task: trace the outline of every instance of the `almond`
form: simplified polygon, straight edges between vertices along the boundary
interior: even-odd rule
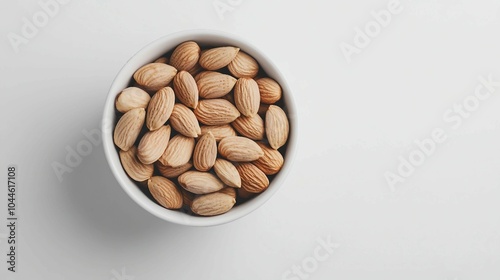
[[[200,97],[205,98],[219,98],[229,93],[233,88],[237,80],[232,76],[216,72],[209,72],[197,81],[198,88]]]
[[[198,88],[196,83],[194,79],[190,73],[185,71],[180,71],[175,77],[173,82],[174,86],[175,95],[184,105],[193,109],[197,107],[199,96]]]
[[[225,158],[231,161],[240,162],[247,162],[254,161],[258,159],[264,155],[263,151],[257,143],[252,140],[245,137],[234,136],[224,138],[220,142],[218,148],[219,153]]]
[[[201,54],[199,61],[200,65],[204,68],[208,70],[217,70],[226,66],[235,58],[240,49],[235,47],[231,47],[222,47],[214,48],[207,50]]]
[[[159,161],[156,161],[156,166],[158,170],[161,175],[167,178],[175,178],[182,174],[191,169],[193,165],[192,164],[191,162],[186,163],[186,164],[175,167],[164,165]]]
[[[150,164],[155,162],[161,157],[165,150],[168,144],[170,136],[171,130],[170,126],[166,125],[154,131],[150,131],[145,134],[140,141],[137,149],[137,153],[138,159],[142,162],[146,164]]]
[[[269,180],[267,176],[259,169],[254,165],[250,163],[241,163],[236,167],[240,175],[242,183],[242,188],[248,192],[253,193],[260,193],[267,189],[269,185]]]
[[[262,103],[269,104],[273,104],[280,100],[282,95],[282,90],[279,84],[274,80],[270,78],[266,77],[256,80],[256,81],[258,85],[260,94],[260,99]]]
[[[195,75],[194,78],[197,83],[200,79],[201,79],[212,73],[217,73],[219,72],[211,71],[201,71],[201,72]]]
[[[170,117],[174,107],[175,101],[175,95],[173,90],[169,86],[161,89],[156,93],[152,97],[147,109],[146,125],[148,129],[152,131],[157,129],[163,126]]]
[[[193,164],[196,169],[200,171],[207,171],[211,169],[214,165],[217,157],[217,146],[216,141],[212,133],[208,132],[200,137],[195,147],[193,154]]]
[[[139,88],[135,87],[130,87],[123,90],[119,95],[116,100],[116,108],[120,113],[125,113],[132,109],[139,108],[146,108],[151,98],[149,94],[145,91]]]
[[[228,124],[232,122],[241,115],[236,107],[228,101],[224,99],[208,99],[206,100],[201,100],[198,105],[194,112],[198,120],[202,123],[208,125],[219,125]]]
[[[183,204],[188,207],[191,208],[192,202],[195,197],[195,195],[189,192],[184,189],[181,188],[181,192],[183,197]]]
[[[114,132],[114,142],[121,150],[126,151],[130,149],[135,142],[139,134],[144,123],[145,118],[146,114],[144,108],[137,108],[131,110],[126,113],[121,117],[116,125]]]
[[[183,197],[180,191],[173,182],[163,177],[159,176],[155,176],[148,180],[148,188],[151,194],[156,201],[162,206],[168,209],[178,209],[182,207],[183,203]]]
[[[200,49],[199,45],[195,42],[191,41],[187,41],[182,43],[175,48],[170,58],[171,65],[180,71],[183,70],[187,71],[193,68],[197,63],[199,59],[200,55]]]
[[[180,133],[188,137],[192,137],[196,138],[200,133],[201,135],[201,130],[197,119],[194,113],[189,108],[182,104],[177,103],[179,104],[175,104],[170,118],[170,122],[173,128]]]
[[[259,70],[259,66],[257,62],[254,58],[247,54],[241,51],[239,51],[235,58],[231,62],[228,66],[229,71],[236,77],[241,78],[254,78],[257,74]]]
[[[177,69],[167,64],[161,63],[150,63],[145,65],[136,71],[133,76],[135,80],[141,86],[150,91],[157,91],[169,84],[177,73]]]
[[[277,150],[281,147],[287,142],[289,131],[289,124],[287,116],[285,112],[279,107],[275,105],[271,105],[267,111],[265,119],[266,133],[269,144],[272,148]]]
[[[220,159],[217,159],[214,166],[214,170],[217,175],[221,181],[225,184],[230,187],[239,188],[241,187],[241,179],[239,174],[235,166],[230,162],[226,160],[222,159],[218,158]]]
[[[201,72],[204,71],[204,70],[198,62],[195,66],[188,70],[189,73],[194,77]]]
[[[260,158],[252,163],[267,175],[274,175],[280,171],[284,163],[284,159],[280,152],[262,143],[257,143],[261,148],[265,154]]]
[[[141,182],[148,180],[153,174],[154,170],[154,166],[151,164],[145,164],[140,161],[137,157],[137,150],[135,146],[133,146],[127,151],[119,151],[120,159],[121,163],[125,171],[132,179],[136,181]]]
[[[211,132],[214,136],[216,140],[216,142],[218,142],[222,139],[229,136],[237,136],[236,132],[231,125],[227,124],[223,124],[225,125],[206,126],[208,125],[202,126],[201,127],[201,135]]]
[[[231,187],[224,187],[224,188],[217,192],[218,193],[222,193],[230,196],[234,198],[235,200],[237,196],[236,191],[236,189]]]
[[[206,172],[194,171],[187,171],[178,177],[178,181],[181,186],[186,190],[192,193],[197,194],[203,194],[215,192],[221,190],[225,185],[216,177],[210,173]]]
[[[236,83],[234,89],[234,96],[235,104],[239,111],[244,115],[249,117],[250,116],[257,114],[260,104],[260,98],[259,89],[257,83],[253,79],[247,78],[240,78]]]
[[[203,216],[213,216],[223,214],[227,212],[232,209],[232,208],[236,202],[235,198],[229,195],[222,193],[212,193],[196,197],[193,201],[191,206],[191,210],[196,214]]]
[[[194,138],[188,137],[178,134],[173,137],[169,142],[167,147],[165,151],[159,160],[163,165],[174,167],[179,167],[188,163],[192,155],[195,144]]]
[[[257,114],[256,114],[249,117],[241,116],[234,121],[233,121],[232,125],[236,130],[238,132],[242,135],[253,140],[263,140],[265,132],[264,125],[264,120]]]
[[[163,56],[158,58],[153,62],[156,63],[161,63],[168,64],[169,59],[166,57]]]

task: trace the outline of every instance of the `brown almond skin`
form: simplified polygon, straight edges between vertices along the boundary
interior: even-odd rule
[[[257,143],[262,149],[264,153],[262,157],[252,163],[261,170],[264,174],[269,175],[273,175],[278,173],[281,169],[284,163],[284,159],[280,152],[263,143]]]
[[[174,91],[176,96],[179,100],[182,103],[186,106],[192,108],[196,108],[198,104],[199,94],[198,87],[195,80],[189,72],[184,71],[180,71],[175,77],[173,82],[174,86]]]
[[[225,185],[217,177],[212,174],[207,172],[193,171],[187,171],[179,176],[178,179],[179,184],[186,190],[192,193],[197,194],[205,194],[215,192],[221,190]]]
[[[183,196],[183,205],[189,208],[191,208],[192,203],[194,198],[195,198],[195,195],[189,192],[182,188],[181,187],[181,192]]]
[[[241,115],[236,107],[228,101],[224,99],[207,99],[199,101],[198,107],[193,111],[197,119],[202,123],[206,125],[221,125],[228,124],[232,122]]]
[[[233,136],[231,137],[227,137],[221,140],[218,146],[218,150],[221,156],[231,161],[238,162],[249,162],[254,161],[258,159],[264,155],[263,151],[258,144],[254,141],[245,137],[237,136]]]
[[[228,124],[223,124],[225,125],[219,125],[209,126],[207,125],[201,126],[201,135],[211,132],[214,136],[217,142],[226,137],[233,136],[237,136],[236,132],[232,126]]]
[[[196,65],[187,71],[194,77],[201,72],[205,70],[198,64],[200,63],[196,63]]]
[[[201,50],[199,46],[196,42],[192,41],[187,41],[178,45],[174,50],[170,58],[170,64],[178,70],[183,71],[181,70],[187,71],[195,67],[199,59]]]
[[[146,124],[147,128],[152,131],[158,129],[164,125],[170,117],[174,107],[175,101],[175,94],[171,87],[166,87],[161,89],[153,95],[147,109]]]
[[[174,106],[170,119],[170,123],[173,128],[178,132],[182,134],[187,137],[191,137],[196,138],[201,134],[201,130],[196,116],[189,108],[182,104],[177,103]]]
[[[273,104],[280,100],[282,96],[282,90],[280,85],[274,80],[270,78],[266,77],[255,80],[257,82],[259,89],[261,103],[268,104]]]
[[[217,159],[214,166],[214,170],[218,177],[225,184],[230,187],[236,188],[240,188],[241,186],[241,179],[239,174],[235,166],[230,162],[226,160],[222,159],[218,158],[220,159]]]
[[[141,139],[138,146],[137,153],[138,159],[142,162],[146,164],[151,164],[157,161],[161,156],[164,152],[168,144],[170,136],[171,130],[170,126],[166,125],[154,131],[150,131],[145,134]]]
[[[194,76],[195,81],[198,83],[199,80],[207,76],[208,75],[215,73],[219,73],[215,71],[209,71],[205,70],[200,72]]]
[[[267,176],[259,169],[251,163],[241,163],[236,167],[241,177],[242,184],[242,188],[246,191],[252,193],[260,193],[267,189],[269,185],[269,180]]]
[[[218,193],[222,193],[230,196],[234,198],[235,200],[237,197],[236,189],[231,187],[225,187],[219,191],[218,192]]]
[[[124,114],[119,120],[115,127],[114,134],[114,142],[121,150],[126,151],[130,149],[133,146],[139,135],[145,119],[146,115],[144,108],[136,108],[138,109],[133,109]]]
[[[175,167],[164,165],[159,161],[156,161],[156,166],[158,170],[161,175],[167,178],[175,178],[189,170],[193,167],[193,166],[192,162],[189,162],[183,165],[182,165]]]
[[[140,68],[135,72],[133,76],[136,82],[142,87],[149,91],[157,91],[164,87],[168,86],[168,85],[172,80],[177,73],[177,69],[167,64],[163,63],[149,63]]]
[[[129,177],[138,182],[142,182],[148,180],[153,174],[154,170],[154,166],[151,164],[143,164],[137,157],[137,150],[135,146],[133,146],[127,151],[120,151],[119,154],[121,163],[123,168]]]
[[[265,133],[264,120],[257,114],[251,116],[251,117],[241,116],[234,121],[233,121],[232,125],[237,132],[244,136],[253,140],[263,140]]]
[[[200,97],[209,99],[218,98],[222,97],[230,92],[233,88],[237,80],[232,76],[216,72],[209,72],[204,75],[196,82],[199,92]]]
[[[253,79],[247,78],[239,78],[234,87],[234,98],[235,104],[238,109],[242,115],[249,117],[253,115],[257,114],[260,106],[260,95],[258,85]]]
[[[162,56],[162,57],[157,58],[154,62],[155,63],[161,63],[168,64],[169,60],[167,57]]]
[[[234,59],[239,51],[239,48],[233,47],[219,47],[215,48],[209,49],[203,52],[200,57],[199,62],[202,67],[207,70],[217,70],[226,66]]]
[[[232,209],[232,208],[236,202],[235,198],[229,195],[222,193],[217,192],[196,197],[193,201],[191,206],[191,210],[196,214],[203,216],[214,216],[223,214],[227,212]]]
[[[215,138],[211,132],[207,132],[209,133],[203,135],[199,138],[198,142],[195,147],[193,154],[193,164],[196,169],[200,171],[209,171],[214,165],[217,158],[217,144]]]
[[[147,108],[148,105],[151,98],[149,94],[145,91],[139,88],[135,87],[128,87],[121,92],[117,98],[115,104],[117,110],[122,113],[125,113],[132,109],[139,108]]]
[[[171,181],[161,176],[155,176],[148,180],[148,188],[151,194],[156,201],[162,206],[168,209],[180,209],[183,204],[183,198],[182,194],[175,184]]]
[[[235,58],[231,62],[228,66],[229,71],[237,78],[254,78],[258,74],[259,70],[259,66],[257,62],[254,58],[247,54],[241,51],[239,51]]]
[[[188,163],[191,158],[194,149],[195,143],[194,138],[188,137],[183,136],[182,134],[178,134],[173,137],[170,141],[165,151],[159,160],[163,165],[174,167],[179,167]]]
[[[272,148],[277,150],[281,147],[286,144],[288,138],[289,132],[289,124],[287,116],[285,112],[279,107],[275,105],[270,105],[266,113],[265,122],[266,134],[269,144]]]

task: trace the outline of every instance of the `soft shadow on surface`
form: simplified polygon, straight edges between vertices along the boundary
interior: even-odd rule
[[[23,197],[26,202],[23,206],[26,211],[23,217],[26,222],[24,228],[23,248],[29,250],[31,258],[39,264],[36,270],[37,275],[47,275],[43,279],[53,278],[50,273],[64,267],[63,275],[67,279],[84,279],[74,276],[79,275],[86,277],[95,271],[110,280],[110,270],[126,267],[128,271],[135,271],[137,276],[151,269],[159,269],[157,260],[172,267],[180,267],[187,266],[197,248],[204,248],[209,245],[220,249],[227,241],[228,235],[236,228],[237,224],[206,228],[200,228],[176,225],[157,218],[143,209],[132,200],[119,185],[111,171],[105,156],[102,143],[92,146],[92,151],[70,172],[64,173],[60,182],[51,165],[55,162],[66,165],[67,148],[76,150],[79,144],[87,139],[80,130],[100,129],[100,114],[94,114],[77,124],[78,128],[69,133],[63,134],[55,144],[43,146],[49,155],[46,160],[35,162],[38,170],[31,175],[31,182],[25,182],[26,186]],[[202,260],[207,256],[195,255]],[[27,171],[23,176],[30,176]]]
[[[93,147],[92,153],[88,156],[83,158],[82,162],[79,166],[75,167],[73,172],[65,174],[63,183],[67,197],[63,199],[67,204],[64,208],[88,230],[96,233],[94,242],[125,244],[131,245],[135,242],[140,242],[166,231],[170,237],[180,234],[188,228],[166,222],[153,216],[135,203],[121,188],[112,173],[105,157],[102,143]],[[101,119],[95,119],[92,123],[85,126],[88,130],[99,127]],[[82,133],[81,140],[85,139]]]

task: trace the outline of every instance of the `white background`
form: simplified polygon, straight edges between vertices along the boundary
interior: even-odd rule
[[[3,1],[0,5],[0,82],[1,164],[0,219],[6,220],[6,168],[9,163],[18,165],[18,273],[7,273],[7,227],[0,226],[0,278],[8,280],[47,279],[55,280],[76,279],[281,279],[293,265],[309,264],[320,239],[330,239],[340,246],[307,275],[308,279],[422,279],[431,280],[500,279],[500,109],[500,88],[486,100],[456,129],[443,120],[443,113],[473,94],[481,76],[500,80],[500,0],[400,1],[404,9],[348,63],[339,46],[343,42],[353,45],[356,28],[364,28],[373,18],[370,12],[385,9],[389,1],[272,1],[256,0],[230,1],[235,7],[219,16],[212,1],[181,0],[143,1],[105,0],[69,1],[16,53],[8,38],[11,32],[21,35],[24,16],[31,21],[34,14],[42,10],[37,1]],[[226,225],[209,228],[193,228],[169,224],[152,216],[134,203],[117,184],[107,164],[101,144],[94,146],[91,153],[60,182],[51,166],[55,161],[64,164],[68,148],[73,149],[86,138],[81,131],[99,129],[105,99],[113,78],[129,57],[152,40],[176,31],[199,28],[223,30],[246,38],[271,57],[288,79],[299,106],[300,141],[297,161],[285,184],[269,202],[248,216]],[[401,156],[407,158],[416,147],[414,140],[428,138],[434,128],[442,128],[449,138],[392,192],[384,176],[387,171],[396,173]]]

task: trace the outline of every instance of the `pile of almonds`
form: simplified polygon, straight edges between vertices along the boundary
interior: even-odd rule
[[[288,118],[283,108],[281,85],[261,71],[256,60],[236,47],[228,46],[203,49],[195,42],[189,41],[179,45],[171,52],[153,62],[143,66],[135,72],[131,86],[123,90],[116,99],[116,108],[119,119],[114,129],[114,143],[119,149],[120,160],[125,171],[132,179],[145,185],[156,202],[167,209],[179,209],[201,216],[212,216],[228,212],[237,202],[243,202],[266,190],[274,175],[279,172],[284,162],[282,152],[287,141],[289,132]]]

